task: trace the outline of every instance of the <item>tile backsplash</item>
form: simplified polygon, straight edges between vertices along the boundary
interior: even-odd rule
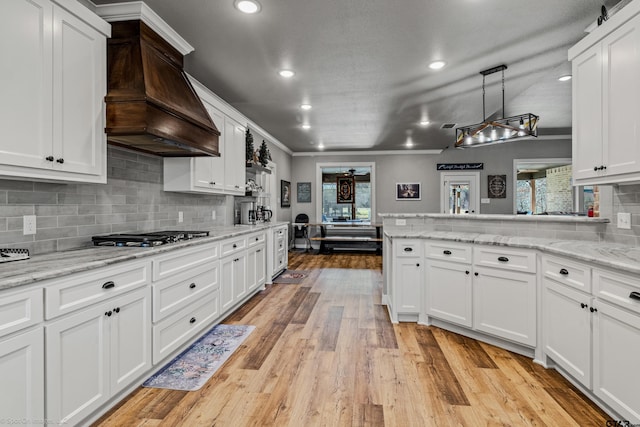
[[[107,184],[64,184],[0,179],[0,247],[28,248],[32,254],[38,254],[83,247],[91,245],[91,235],[164,229],[188,229],[209,228],[213,226],[233,224],[232,211],[226,207],[234,204],[230,197],[213,195],[196,195],[163,191],[163,158],[137,153],[109,145],[107,162],[108,172]],[[36,215],[36,235],[23,235],[23,215]],[[178,212],[183,212],[184,222],[178,223]],[[214,210],[216,219],[212,219]]]

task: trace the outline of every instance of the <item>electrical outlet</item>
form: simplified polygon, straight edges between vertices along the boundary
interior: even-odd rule
[[[182,211],[179,211],[178,214],[178,223],[182,223],[184,220],[184,216]]]
[[[481,198],[481,204],[490,204],[491,200],[490,198]]]
[[[631,214],[629,213],[618,213],[617,216],[617,228],[620,229],[631,229]]]
[[[214,220],[216,219],[216,211],[214,210],[213,209],[211,219]]]
[[[34,215],[26,215],[28,216],[23,216],[23,234],[26,235],[31,235],[36,234],[36,216]]]
[[[395,221],[395,225],[398,226],[406,226],[406,219],[396,219]]]

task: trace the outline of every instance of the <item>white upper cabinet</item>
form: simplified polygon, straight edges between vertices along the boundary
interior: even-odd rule
[[[164,191],[171,191],[197,193],[222,194],[245,195],[246,172],[245,167],[245,137],[246,127],[241,124],[242,117],[198,82],[192,79],[193,86],[215,125],[220,133],[219,142],[219,157],[164,158]]]
[[[7,60],[0,68],[0,91],[3,95],[0,119],[4,134],[0,142],[0,176],[55,181],[106,183],[106,138],[104,132],[104,113],[103,98],[106,92],[106,38],[110,33],[110,26],[79,3],[65,2],[63,7],[48,0],[17,0],[2,3],[3,25],[0,29],[0,51]]]
[[[569,51],[569,58],[572,62],[573,82],[573,164],[575,184],[598,184],[640,181],[640,82],[637,77],[640,73],[640,14],[640,4],[635,2],[626,7],[579,43]]]

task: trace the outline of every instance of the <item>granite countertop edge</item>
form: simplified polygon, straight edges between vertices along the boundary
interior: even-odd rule
[[[536,221],[552,222],[571,223],[586,223],[591,224],[606,223],[610,223],[610,219],[601,217],[594,217],[567,215],[530,215],[486,214],[461,215],[451,214],[427,213],[381,213],[377,215],[384,219],[394,218],[403,219],[412,219],[423,218],[477,221],[521,221],[525,222]]]
[[[209,229],[210,235],[206,237],[149,248],[134,247],[130,248],[93,246],[66,251],[56,252],[33,256],[27,260],[14,261],[0,264],[0,290],[8,289],[31,284],[36,282],[59,278],[68,275],[100,268],[120,263],[159,255],[181,249],[198,246],[263,230],[283,225],[288,225],[288,222],[274,222],[269,224],[225,226]]]
[[[490,234],[432,231],[400,230],[385,230],[384,235],[391,238],[415,238],[477,244],[538,250],[545,253],[566,257],[578,261],[589,263],[593,265],[622,271],[634,274],[640,274],[640,248],[616,243],[588,241],[550,239],[530,237],[496,235]]]

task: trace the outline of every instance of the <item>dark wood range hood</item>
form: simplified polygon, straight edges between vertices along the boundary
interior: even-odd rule
[[[106,97],[106,132],[108,143],[151,154],[168,157],[219,156],[218,141],[220,133],[211,119],[183,70],[183,55],[140,20],[112,22],[112,37],[107,44],[107,65],[108,90]]]

